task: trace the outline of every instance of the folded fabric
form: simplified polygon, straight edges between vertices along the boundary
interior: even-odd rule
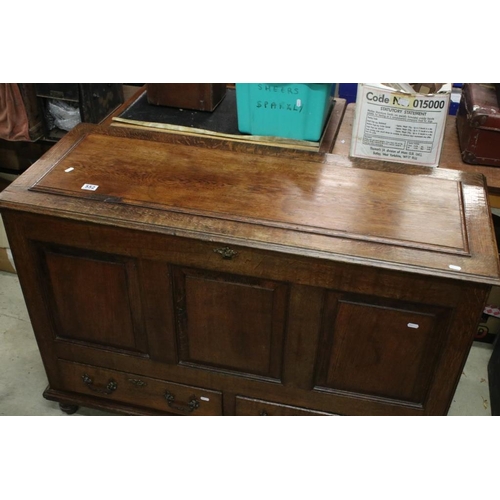
[[[30,141],[28,118],[21,94],[18,84],[12,83],[0,83],[0,139],[12,141]]]

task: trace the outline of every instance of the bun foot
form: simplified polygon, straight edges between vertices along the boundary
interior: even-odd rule
[[[59,406],[62,412],[63,412],[69,415],[74,414],[80,408],[76,405],[66,404],[60,403]]]

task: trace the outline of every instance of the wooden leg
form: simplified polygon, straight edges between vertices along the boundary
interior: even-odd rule
[[[65,413],[69,415],[73,414],[80,408],[76,405],[66,404],[60,403],[59,406],[62,412],[63,411]]]
[[[497,336],[491,358],[488,364],[488,371],[489,385],[491,408],[492,416],[500,416],[500,344],[498,336]]]

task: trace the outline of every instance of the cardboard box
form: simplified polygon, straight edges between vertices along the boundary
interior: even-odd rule
[[[3,224],[3,222],[0,215],[0,271],[3,271],[15,273],[15,269],[13,263],[12,255],[10,251],[9,245]]]
[[[451,92],[451,84],[393,84],[359,83],[358,87],[350,155],[356,157],[435,167],[439,162]]]
[[[0,248],[5,248],[9,247],[9,245],[7,237],[3,223],[3,221],[0,214]]]
[[[9,248],[0,248],[0,271],[13,273],[17,273],[16,272],[13,262],[12,255]]]

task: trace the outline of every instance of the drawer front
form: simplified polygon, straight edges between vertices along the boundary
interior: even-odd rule
[[[333,414],[296,407],[292,406],[269,402],[257,399],[253,399],[240,396],[236,396],[236,415],[241,416],[245,415],[248,416],[332,416]]]
[[[69,391],[144,407],[181,415],[193,415],[205,416],[222,414],[222,396],[220,392],[160,380],[83,364],[59,360],[58,364],[62,382],[62,390]]]

